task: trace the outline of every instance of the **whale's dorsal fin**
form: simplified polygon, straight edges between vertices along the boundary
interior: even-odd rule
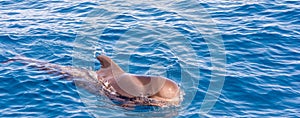
[[[104,55],[99,55],[98,57],[97,55],[97,59],[100,61],[101,65],[101,68],[105,69],[106,68],[111,68],[113,71],[118,72],[124,73],[124,71],[110,58]]]

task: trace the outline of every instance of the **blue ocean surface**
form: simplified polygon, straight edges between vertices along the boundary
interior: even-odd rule
[[[103,0],[0,0],[0,117],[119,117],[178,117],[182,118],[191,117],[300,117],[300,2],[296,0],[224,0],[209,1],[201,0],[196,1],[190,0],[167,0],[163,1],[147,0],[135,1],[111,0],[107,1]],[[104,53],[109,56],[128,72],[136,74],[164,76],[178,83],[183,91],[183,100],[181,105],[175,108],[147,108],[140,107],[135,110],[125,109],[113,104],[107,97],[93,95],[77,87],[73,81],[66,80],[61,75],[34,68],[31,63],[25,64],[21,61],[4,63],[8,60],[20,56],[49,63],[91,70],[100,70],[100,64],[94,56]]]

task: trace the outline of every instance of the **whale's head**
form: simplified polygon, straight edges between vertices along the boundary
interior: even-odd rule
[[[171,102],[177,104],[178,104],[179,99],[180,95],[179,89],[180,90],[179,86],[173,81],[169,79],[162,77],[153,76],[139,75],[130,74],[125,72],[110,58],[104,55],[100,55],[96,57],[100,61],[101,65],[101,70],[97,71],[98,77],[98,79],[103,79],[109,81],[110,85],[115,89],[117,93],[123,96],[130,98],[145,96],[147,96],[152,99],[159,101]]]

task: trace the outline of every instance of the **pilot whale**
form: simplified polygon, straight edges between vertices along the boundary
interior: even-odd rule
[[[161,107],[166,106],[175,106],[179,105],[181,100],[181,96],[180,87],[173,81],[167,78],[158,76],[138,75],[128,73],[121,69],[112,59],[107,56],[103,55],[97,56],[97,60],[100,61],[101,66],[100,70],[94,71],[86,69],[79,68],[68,66],[64,66],[41,61],[20,56],[19,56],[2,63],[6,63],[16,61],[21,61],[32,66],[41,70],[47,71],[50,73],[54,73],[62,75],[66,79],[75,81],[76,85],[84,89],[93,94],[102,95],[106,95],[110,99],[118,102],[120,106],[124,107],[145,106],[157,106]]]

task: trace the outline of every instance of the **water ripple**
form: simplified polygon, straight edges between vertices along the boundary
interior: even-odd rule
[[[195,9],[197,5],[201,5],[217,25],[225,44],[227,62],[226,69],[226,80],[221,95],[213,109],[207,114],[201,114],[205,117],[262,117],[299,117],[300,83],[299,75],[300,71],[300,45],[299,41],[300,37],[299,1],[295,0],[279,1],[274,0],[224,1],[198,1],[199,4],[185,4],[191,2],[167,1],[160,5],[160,2],[122,1],[79,1],[75,0],[71,1],[19,0],[15,1],[3,0],[0,3],[0,63],[19,54],[32,58],[63,65],[72,65],[72,59],[77,59],[87,63],[100,64],[95,59],[83,54],[73,56],[75,49],[86,50],[92,56],[95,50],[105,50],[108,55],[114,55],[115,43],[121,39],[127,39],[121,44],[130,46],[129,41],[136,41],[140,39],[168,39],[176,37],[183,37],[190,42],[197,55],[196,61],[199,65],[200,78],[192,78],[200,83],[198,87],[187,87],[189,90],[198,90],[191,105],[177,111],[161,110],[161,112],[151,112],[157,117],[199,117],[198,113],[206,92],[209,86],[212,75],[211,54],[202,34],[197,31],[194,26],[195,22],[182,17],[179,13],[185,9],[192,15],[201,9]],[[87,109],[85,101],[78,93],[78,88],[71,82],[60,80],[61,76],[51,74],[31,68],[28,64],[16,63],[0,64],[0,117],[85,117],[93,115],[97,117],[141,117],[142,112],[122,110],[110,103],[107,99],[98,96],[95,100],[87,101],[95,105]],[[166,44],[154,42],[157,40],[150,40],[142,43],[139,48],[134,50],[135,54],[132,54],[130,60],[134,62],[130,64],[129,71],[139,74],[156,74],[164,71],[153,71],[150,64],[157,64],[164,68],[168,68],[166,76],[180,83],[181,64],[179,60]],[[92,37],[84,37],[84,44],[76,42],[76,38],[80,37],[84,34]],[[169,41],[172,45],[180,45],[181,42]],[[174,5],[181,6],[174,10],[168,7]],[[162,26],[170,28],[166,33]],[[120,47],[131,51],[132,47],[124,47]],[[125,63],[124,59],[120,60],[120,64]],[[96,112],[102,115],[96,115],[92,112]],[[88,22],[95,21],[95,25]],[[93,27],[87,31],[86,27]],[[192,77],[198,76],[191,73]],[[97,32],[98,27],[102,30]],[[135,36],[139,33],[144,35]],[[182,54],[188,57],[189,54]],[[97,40],[88,40],[88,38]]]

